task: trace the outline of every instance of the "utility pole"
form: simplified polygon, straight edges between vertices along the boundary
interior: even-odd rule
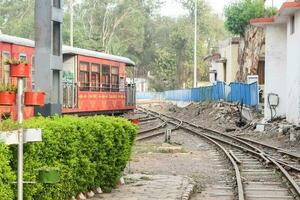
[[[197,4],[197,0],[195,0],[195,18],[194,16],[195,20],[194,25],[195,30],[194,37],[194,79],[193,83],[194,88],[197,87],[197,11],[198,13]]]
[[[70,46],[72,46],[73,48],[74,43],[73,45],[74,41],[74,35],[73,37],[74,33],[74,20],[73,22],[74,18],[73,20],[74,16],[73,1],[74,0],[70,0]]]

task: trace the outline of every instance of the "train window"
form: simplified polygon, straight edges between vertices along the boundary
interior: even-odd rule
[[[80,90],[83,91],[89,91],[90,84],[89,69],[89,63],[85,62],[80,62],[80,69],[79,76]]]
[[[32,82],[31,81],[32,87],[32,89],[35,89],[35,57],[33,54],[31,62],[31,80]]]
[[[94,91],[100,91],[100,64],[95,64],[93,63],[91,67],[91,90]]]
[[[9,84],[10,76],[10,70],[9,65],[7,65],[3,64],[3,83],[5,85]],[[10,53],[8,52],[2,52],[2,63],[4,63],[6,60],[10,59]]]
[[[106,91],[106,92],[110,91],[110,66],[108,65],[102,65],[102,91]]]
[[[112,91],[115,92],[119,92],[119,68],[117,67],[112,67]]]

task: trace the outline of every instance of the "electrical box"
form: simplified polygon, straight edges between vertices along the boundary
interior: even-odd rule
[[[268,96],[269,105],[272,106],[278,106],[279,104],[279,96],[276,94],[270,93]]]

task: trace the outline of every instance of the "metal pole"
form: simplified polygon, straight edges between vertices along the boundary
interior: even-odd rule
[[[73,37],[74,33],[74,19],[73,21],[74,16],[73,1],[74,0],[70,0],[70,46],[73,47],[74,39],[74,35]]]
[[[194,16],[195,20],[194,25],[195,30],[194,37],[194,79],[193,83],[194,87],[197,87],[197,11],[198,13],[197,4],[197,0],[195,0],[195,18]]]
[[[18,78],[18,84],[17,101],[18,119],[19,126],[20,126],[18,138],[19,139],[18,152],[18,200],[23,200],[23,129],[22,125],[23,121],[23,83],[23,78]]]

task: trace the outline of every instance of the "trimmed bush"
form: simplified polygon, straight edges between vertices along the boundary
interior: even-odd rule
[[[72,116],[68,116],[60,117],[57,116],[48,118],[38,117],[24,122],[24,128],[41,128],[43,133],[43,141],[38,143],[25,144],[24,149],[24,180],[29,181],[33,181],[37,179],[38,173],[38,169],[45,167],[52,167],[59,168],[61,173],[60,182],[56,184],[44,184],[40,183],[27,185],[24,185],[24,199],[29,200],[51,200],[55,199],[64,200],[76,195],[81,192],[87,191],[99,186],[105,189],[110,189],[114,187],[118,181],[130,157],[132,146],[137,133],[137,127],[125,119],[121,118],[99,116],[95,117],[84,117],[80,118]],[[12,148],[14,152],[13,169],[17,170],[17,146]]]
[[[14,199],[14,192],[12,188],[12,184],[11,182],[15,181],[15,177],[10,166],[10,163],[11,155],[7,147],[7,146],[0,142],[0,198],[9,200]]]

